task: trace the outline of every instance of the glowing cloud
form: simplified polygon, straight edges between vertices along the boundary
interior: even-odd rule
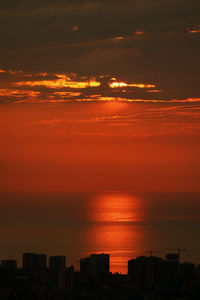
[[[36,76],[39,76],[44,77],[48,76],[48,73],[44,72],[40,72],[42,73],[37,73]]]
[[[112,88],[119,88],[130,87],[143,88],[141,89],[148,88],[155,88],[156,86],[152,84],[136,83],[130,84],[123,82],[115,82],[117,81],[109,83],[109,87]]]
[[[31,81],[25,81],[17,82],[16,85],[21,86],[28,86],[32,87],[39,86],[44,86],[50,88],[68,88],[79,89],[83,89],[91,87],[98,87],[102,84],[99,82],[95,80],[97,79],[93,78],[88,79],[90,80],[84,81],[74,81],[69,77],[64,74],[56,74],[57,79],[53,80],[49,80]]]
[[[125,38],[121,36],[117,36],[119,37],[115,37],[112,39],[117,41],[118,40],[123,40]]]
[[[53,93],[53,95],[57,95],[61,98],[64,98],[77,97],[81,95],[81,93],[77,92],[57,92]]]
[[[153,89],[151,90],[147,90],[148,93],[159,93],[163,91],[158,89]]]
[[[20,90],[4,89],[0,89],[0,96],[9,96],[20,97],[20,98],[25,96],[27,95],[31,97],[36,97],[41,93],[39,92],[28,90]]]
[[[86,98],[80,99],[76,99],[76,101],[81,102],[81,101],[88,102],[92,101],[111,102],[123,102],[132,103],[136,102],[147,103],[196,103],[200,102],[200,98],[195,98],[177,99],[169,99],[171,100],[163,99],[146,99],[130,98],[118,97],[100,96],[98,94],[96,98],[92,97],[94,96],[89,96]]]
[[[136,31],[135,34],[136,37],[142,37],[144,34],[144,32],[142,31]]]
[[[7,89],[0,89],[0,100],[3,99],[3,101],[8,103],[11,102],[16,103],[27,102],[32,102],[32,100],[36,100],[40,95],[40,92],[38,92],[30,90],[25,90]]]
[[[188,33],[192,34],[199,33],[200,33],[200,26],[199,24],[196,28],[192,28],[188,30]]]
[[[1,85],[0,92],[0,99],[2,102],[9,103],[11,102],[16,103],[24,102],[29,103],[46,103],[73,102],[101,102],[120,103],[132,103],[136,102],[151,103],[200,103],[200,98],[188,98],[178,99],[174,98],[168,99],[149,99],[146,93],[159,93],[163,92],[162,90],[157,88],[156,84],[134,83],[129,83],[122,81],[120,81],[112,75],[100,75],[96,77],[89,77],[88,75],[79,77],[76,73],[71,73],[67,74],[63,73],[48,73],[44,72],[38,73],[27,73],[23,71],[17,70],[4,69],[0,68],[1,77],[5,77],[5,78]],[[138,88],[144,90],[144,95],[138,98],[132,95],[133,92],[131,88]],[[115,92],[111,94],[110,90],[106,87],[106,85]],[[49,90],[39,88],[44,87],[49,88]],[[27,80],[27,76],[31,78]],[[130,97],[126,95],[130,93]],[[3,85],[5,81],[6,86]],[[84,92],[83,89],[87,89]]]

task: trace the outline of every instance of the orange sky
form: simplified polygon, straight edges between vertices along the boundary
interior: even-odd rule
[[[164,99],[155,97],[157,86],[144,83],[125,83],[115,91],[115,86],[110,86],[110,82],[117,82],[116,78],[101,76],[97,78],[78,78],[76,74],[29,74],[22,71],[1,70],[2,81],[0,91],[0,97],[3,102],[0,109],[1,163],[0,184],[0,190],[47,190],[86,191],[113,190],[148,191],[200,191],[199,183],[200,167],[199,151],[200,149],[199,98],[171,99]],[[153,91],[149,99],[144,96],[139,99],[134,97],[135,90],[144,89],[147,96],[149,88]],[[126,86],[128,90],[121,91]]]

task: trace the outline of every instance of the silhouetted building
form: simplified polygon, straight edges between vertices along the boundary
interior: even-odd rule
[[[185,262],[180,264],[180,274],[181,282],[189,282],[195,278],[195,265],[192,263]]]
[[[146,275],[145,282],[146,286],[152,287],[155,286],[162,286],[163,284],[166,280],[166,264],[164,260],[158,257],[150,256],[152,257],[148,257],[146,263]]]
[[[200,299],[200,270],[200,266],[195,267],[193,263],[179,263],[179,258],[177,254],[168,254],[165,259],[153,256],[141,256],[128,261],[128,276],[116,273],[114,274],[109,274],[109,254],[93,254],[80,260],[80,272],[75,272],[73,267],[65,268],[65,256],[52,256],[49,260],[50,269],[46,267],[46,254],[23,253],[23,263],[25,270],[16,268],[16,260],[2,260],[0,268],[0,300],[72,300],[79,299],[86,300],[97,299],[101,300],[109,299],[122,300],[138,299],[155,300],[190,299]]]
[[[72,265],[71,267],[70,267],[66,269],[61,269],[58,274],[58,289],[67,290],[73,290],[74,288],[75,275],[74,268]]]
[[[128,261],[128,274],[134,281],[137,285],[143,285],[145,284],[146,272],[146,263],[147,257],[143,256],[142,256],[135,258]]]
[[[176,253],[169,253],[167,254],[166,255],[166,260],[168,261],[179,262],[179,255]]]
[[[180,279],[179,256],[178,254],[167,254],[166,257],[166,268],[167,282],[170,286],[174,287],[178,285]]]
[[[141,256],[134,259],[129,260],[128,263],[128,274],[134,281],[136,285],[152,287],[150,286],[161,286],[165,280],[166,276],[165,272],[166,270],[166,265],[164,260],[158,257],[152,256],[149,257]]]
[[[85,274],[88,275],[90,271],[90,257],[85,257],[87,258],[81,258],[80,261],[80,272],[81,274]]]
[[[24,253],[23,256],[23,269],[28,272],[41,269],[46,268],[47,264],[46,263],[47,259],[46,254],[42,254],[28,253]]]
[[[49,294],[47,290],[43,289],[36,289],[38,290],[34,290],[30,292],[29,297],[30,300],[44,300],[49,299],[48,294]]]
[[[92,254],[88,257],[80,259],[80,270],[81,274],[83,274],[87,276],[96,278],[99,277],[103,277],[109,274],[109,263],[110,259],[109,254],[107,254],[101,253],[103,254]]]
[[[18,268],[17,267],[17,261],[15,260],[2,260],[1,263],[1,267],[6,269],[10,269],[10,270]]]
[[[197,265],[195,269],[195,274],[198,280],[200,281],[200,265]]]
[[[57,273],[61,270],[66,268],[66,257],[64,256],[51,256],[49,259],[49,267],[51,272],[53,273]]]

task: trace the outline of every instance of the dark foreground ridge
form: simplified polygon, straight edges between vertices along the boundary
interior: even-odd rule
[[[110,273],[109,269],[110,259],[109,254],[92,254],[88,257],[80,259],[80,271],[75,271],[73,266],[66,267],[66,260],[65,256],[53,256],[49,257],[49,263],[47,267],[47,254],[23,253],[23,264],[22,268],[17,268],[17,260],[2,260],[0,268],[0,300],[74,300],[78,299],[83,300],[144,300],[148,299],[163,300],[190,300],[200,300],[200,267],[188,262],[180,263],[178,254],[167,254],[165,259],[154,256],[142,256],[134,258],[128,261],[128,274]]]

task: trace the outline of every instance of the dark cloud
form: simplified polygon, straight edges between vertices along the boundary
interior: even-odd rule
[[[199,33],[190,34],[189,29],[199,27],[200,2],[183,0],[167,1],[154,0],[118,1],[107,0],[103,1],[89,1],[77,0],[73,1],[55,0],[33,0],[27,1],[21,0],[19,1],[0,1],[0,38],[1,42],[0,57],[0,67],[22,69],[32,71],[71,72],[88,75],[106,73],[118,76],[125,80],[154,81],[164,90],[178,90],[178,97],[197,97],[199,93],[198,83],[199,69],[200,65],[199,61],[200,44]],[[137,36],[137,30],[143,33]],[[117,36],[124,38],[116,40]]]

